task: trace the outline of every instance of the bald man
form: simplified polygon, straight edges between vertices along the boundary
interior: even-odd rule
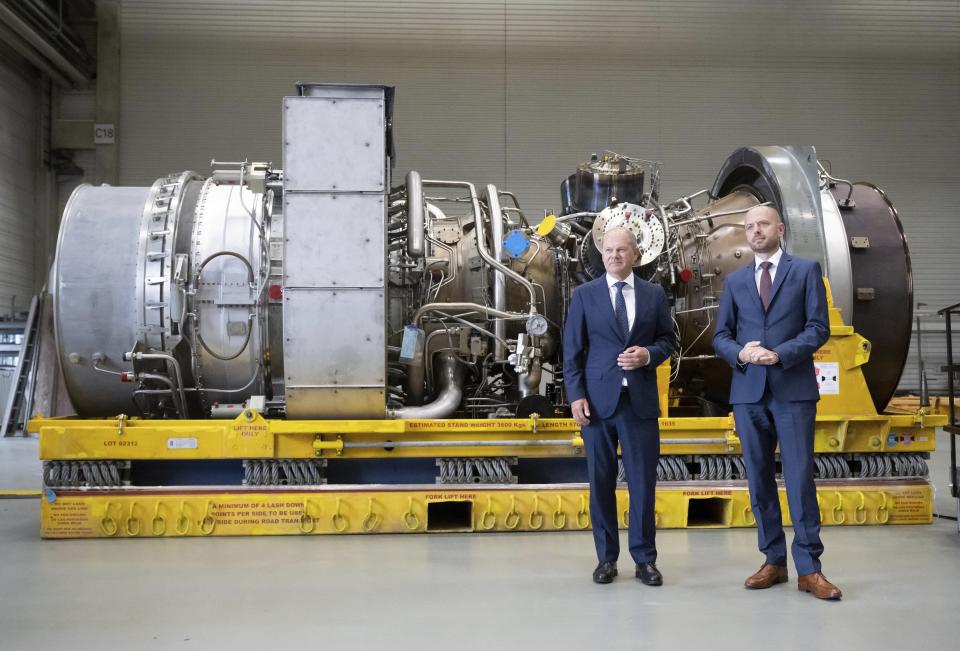
[[[620,448],[630,496],[628,538],[630,553],[636,565],[636,576],[645,585],[660,586],[664,579],[656,566],[655,525],[655,497],[656,471],[659,454],[659,404],[655,369],[673,352],[675,336],[665,290],[632,274],[640,253],[634,234],[621,227],[604,233],[601,249],[606,275],[577,287],[572,296],[563,338],[564,380],[574,419],[582,426],[590,486],[590,513],[598,564],[592,575],[595,583],[608,584],[616,578],[619,538],[616,496],[618,443]]]
[[[744,582],[748,589],[764,589],[788,581],[786,545],[776,479],[775,449],[779,446],[782,471],[794,532],[792,554],[798,576],[798,589],[822,599],[839,600],[842,592],[821,573],[820,517],[814,481],[814,431],[819,394],[812,355],[828,340],[830,334],[825,288],[819,263],[784,253],[780,245],[786,228],[778,212],[769,206],[757,206],[746,212],[744,226],[748,242],[755,255],[754,262],[729,275],[722,294],[714,340],[715,352],[734,368],[730,397],[747,472],[752,508],[757,524],[760,551],[765,555],[764,565]]]

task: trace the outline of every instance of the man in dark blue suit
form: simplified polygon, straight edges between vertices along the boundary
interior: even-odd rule
[[[590,486],[590,510],[595,544],[599,563],[592,576],[596,583],[611,583],[617,574],[616,562],[620,551],[616,503],[617,445],[621,448],[630,499],[628,543],[630,552],[636,564],[636,576],[647,585],[662,585],[662,576],[656,567],[655,526],[655,497],[656,471],[659,454],[659,404],[655,369],[673,353],[675,339],[673,324],[664,290],[634,275],[632,269],[640,253],[634,233],[621,227],[605,232],[601,249],[606,275],[575,288],[564,329],[564,380],[574,419],[582,426]]]
[[[760,570],[746,580],[745,587],[756,590],[788,581],[786,546],[776,480],[775,453],[778,444],[794,535],[792,553],[798,577],[798,588],[823,599],[841,599],[841,592],[821,574],[820,516],[814,481],[814,431],[819,394],[812,355],[828,340],[830,333],[825,288],[819,263],[783,253],[780,245],[785,228],[778,212],[769,206],[757,206],[746,213],[744,225],[748,242],[755,255],[755,261],[729,275],[721,298],[714,340],[715,352],[734,368],[730,400],[747,470],[752,509],[757,522],[759,547],[766,559]]]

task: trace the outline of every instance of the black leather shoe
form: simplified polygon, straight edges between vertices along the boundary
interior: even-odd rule
[[[644,584],[650,586],[661,586],[663,583],[663,576],[654,563],[642,563],[636,565],[636,577]]]
[[[600,562],[593,573],[593,582],[600,584],[611,584],[618,573],[615,563],[609,562]]]

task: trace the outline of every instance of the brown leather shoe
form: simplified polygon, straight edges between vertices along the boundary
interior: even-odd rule
[[[759,570],[745,581],[745,587],[749,589],[764,589],[769,588],[775,584],[784,583],[788,581],[787,567],[764,563]]]
[[[821,572],[814,573],[798,577],[798,590],[811,593],[817,598],[827,600],[840,600],[842,597],[842,593],[836,586],[829,582]]]

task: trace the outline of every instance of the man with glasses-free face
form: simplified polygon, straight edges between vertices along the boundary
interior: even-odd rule
[[[761,568],[744,582],[747,589],[764,589],[788,581],[786,545],[776,479],[775,452],[778,446],[794,534],[792,553],[798,577],[798,589],[822,599],[839,600],[842,592],[821,573],[820,517],[814,481],[813,442],[819,392],[812,355],[830,338],[825,288],[819,263],[785,253],[780,246],[786,228],[778,212],[770,206],[757,206],[746,212],[744,224],[747,240],[756,257],[753,262],[729,275],[721,297],[714,340],[715,352],[734,368],[730,397],[748,476],[751,504],[758,528],[759,548],[766,558]]]
[[[619,443],[629,491],[629,551],[636,564],[636,575],[645,585],[660,586],[664,580],[656,566],[655,527],[655,490],[659,445],[659,404],[655,369],[673,353],[675,336],[665,290],[632,274],[640,253],[634,234],[626,228],[613,228],[604,234],[601,250],[606,274],[580,286],[573,293],[564,331],[564,380],[574,419],[581,425],[587,459],[590,488],[590,513],[598,562],[592,580],[605,585],[616,578],[619,549],[618,515],[616,506],[617,448]]]

